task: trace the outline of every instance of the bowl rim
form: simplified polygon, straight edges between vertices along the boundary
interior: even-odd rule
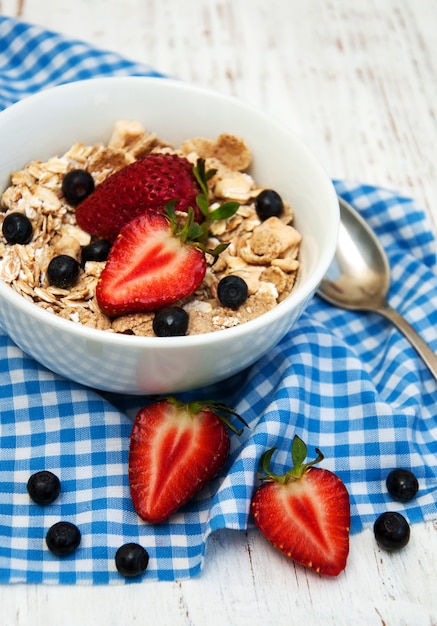
[[[253,319],[233,327],[199,334],[173,337],[155,337],[127,335],[90,327],[61,317],[40,307],[17,293],[4,281],[0,278],[0,297],[5,298],[24,314],[49,326],[85,340],[101,342],[120,347],[144,349],[167,350],[175,348],[200,346],[204,344],[211,345],[221,342],[225,337],[230,341],[234,337],[242,337],[256,332],[281,318],[286,316],[285,308],[291,312],[299,308],[304,301],[312,297],[324,275],[334,255],[340,222],[340,211],[334,209],[338,202],[333,183],[314,155],[300,138],[286,125],[270,115],[239,98],[177,79],[152,76],[105,76],[107,77],[87,78],[45,88],[23,98],[0,112],[0,122],[21,113],[21,109],[31,108],[34,102],[50,98],[53,92],[66,93],[88,87],[94,88],[111,84],[125,88],[129,84],[149,84],[152,88],[155,83],[167,90],[177,89],[202,94],[208,97],[217,98],[238,107],[259,118],[291,138],[294,142],[319,171],[326,181],[327,202],[331,198],[331,226],[336,234],[327,245],[323,255],[325,263],[320,263],[316,270],[300,284],[282,301],[272,309]]]

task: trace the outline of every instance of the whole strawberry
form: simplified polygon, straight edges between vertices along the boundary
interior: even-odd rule
[[[322,574],[336,576],[345,568],[349,549],[350,510],[349,495],[343,482],[333,472],[312,466],[325,458],[317,448],[318,458],[306,464],[307,447],[299,437],[295,436],[292,445],[292,459],[295,466],[283,475],[276,475],[270,472],[269,466],[275,448],[266,452],[261,459],[261,464],[266,476],[265,481],[255,492],[252,498],[251,509],[256,526],[272,545],[293,560]]]
[[[139,411],[133,426],[130,440],[129,463],[129,477],[132,500],[136,511],[141,518],[150,523],[162,522],[192,498],[209,481],[222,469],[228,459],[230,442],[227,426],[239,434],[229,421],[228,416],[236,413],[221,403],[199,402],[184,403],[171,397],[153,403]]]
[[[196,203],[196,197],[200,192],[200,187],[193,173],[193,166],[188,160],[175,154],[162,153],[152,153],[128,165],[110,176],[104,181],[77,207],[76,218],[79,225],[85,231],[102,239],[114,241],[124,225],[138,215],[150,210],[161,211],[167,202],[176,201],[176,210],[186,212],[189,206],[193,208],[195,220],[200,222],[204,218]]]

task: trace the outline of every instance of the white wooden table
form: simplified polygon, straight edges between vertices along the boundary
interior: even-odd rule
[[[301,136],[332,178],[343,178],[392,188],[415,198],[427,210],[437,232],[437,1],[429,0],[1,0],[0,14],[21,18],[149,64],[162,72],[242,98],[279,118]],[[205,570],[199,578],[182,582],[103,587],[0,586],[0,621],[2,625],[108,625],[130,624],[210,626],[283,625],[314,626],[318,624],[435,626],[437,622],[437,522],[412,526],[412,539],[405,550],[391,555],[377,548],[370,530],[352,538],[347,571],[337,579],[323,579],[294,565],[268,546],[259,534],[227,531],[216,534],[209,540]]]

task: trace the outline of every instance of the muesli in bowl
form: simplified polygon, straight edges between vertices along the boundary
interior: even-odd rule
[[[215,138],[190,138],[175,147],[139,122],[120,120],[114,126],[109,142],[90,145],[76,143],[63,155],[30,162],[12,175],[10,184],[3,193],[1,203],[0,277],[18,293],[38,306],[67,320],[105,331],[144,336],[193,335],[231,328],[262,315],[283,300],[293,289],[299,268],[299,253],[302,237],[293,224],[294,215],[291,207],[275,190],[262,188],[247,171],[253,157],[244,139],[224,132]],[[150,259],[145,257],[151,226],[135,216],[150,211],[163,212],[166,204],[173,202],[179,230],[184,232],[190,209],[197,235],[203,237],[203,246],[191,245],[179,264],[177,276],[172,276],[175,262],[162,264],[159,273],[170,272],[168,283],[163,287],[161,275],[149,280],[149,275],[157,272],[157,259],[169,253],[154,225]],[[203,264],[203,274],[194,283],[190,282],[194,264]],[[129,240],[129,249],[120,251],[123,242]],[[107,263],[111,266],[111,278],[104,270]],[[137,247],[142,260],[136,263]],[[204,201],[204,215],[199,209]],[[130,221],[130,228],[121,228]]]
[[[249,167],[234,176],[241,181],[254,181],[249,197],[237,198],[240,214],[250,206],[261,189],[275,190],[286,204],[280,225],[291,226],[301,235],[297,258],[289,261],[300,265],[290,273],[290,294],[280,293],[281,285],[263,272],[279,275],[277,271],[252,264],[263,276],[259,282],[268,294],[275,288],[279,297],[271,309],[243,323],[232,325],[242,314],[246,305],[226,309],[228,328],[179,336],[132,335],[132,328],[112,329],[116,318],[144,319],[144,311],[108,316],[112,330],[99,329],[101,308],[95,309],[99,322],[84,323],[78,318],[89,314],[83,302],[97,303],[98,285],[109,283],[89,274],[90,296],[78,293],[75,299],[72,295],[81,283],[68,287],[49,287],[42,270],[52,257],[53,249],[44,260],[44,252],[38,252],[36,270],[33,260],[23,266],[13,256],[2,262],[4,279],[0,279],[0,328],[19,348],[39,363],[59,375],[92,388],[118,393],[141,394],[170,394],[211,384],[232,376],[250,366],[272,349],[293,327],[311,299],[333,258],[339,224],[338,201],[331,181],[312,154],[292,132],[263,113],[236,99],[179,81],[145,77],[113,77],[84,80],[41,91],[0,112],[0,134],[3,140],[0,155],[0,188],[3,193],[11,186],[11,172],[22,172],[27,164],[39,171],[42,163],[49,163],[54,171],[45,175],[54,181],[39,202],[44,211],[34,209],[41,217],[41,237],[56,232],[57,256],[61,256],[68,248],[69,237],[78,232],[73,221],[61,228],[65,216],[75,217],[88,199],[75,208],[64,203],[60,182],[69,166],[60,158],[76,144],[93,147],[103,144],[94,155],[96,191],[104,185],[97,176],[100,169],[107,181],[113,178],[99,162],[99,157],[107,148],[118,120],[136,120],[178,149],[156,144],[151,150],[167,152],[179,151],[188,138],[205,137],[214,143],[220,135],[243,138],[250,150],[251,162]],[[70,253],[79,266],[79,280],[85,279],[82,254],[89,238],[102,238],[83,229],[83,237]],[[215,266],[206,252],[205,278],[218,269],[232,250],[232,244],[222,251]],[[117,270],[110,279],[118,288],[104,291],[103,306],[109,299],[108,291],[121,298],[123,281],[116,282],[124,274]],[[39,234],[38,225],[32,224],[31,242],[18,248],[22,255],[31,250]],[[189,314],[191,327],[204,322],[201,311]],[[116,239],[101,274],[109,272],[110,260],[119,246]],[[214,294],[195,308],[219,306]],[[214,168],[214,157],[203,154],[206,171]],[[211,234],[211,241],[203,244],[212,249],[223,233]],[[202,155],[200,148],[191,147],[183,157]],[[31,205],[39,195],[22,189]],[[66,215],[60,220],[55,219],[61,204]],[[36,285],[34,271],[44,276],[44,281]],[[37,179],[26,170],[31,188]],[[288,205],[292,208],[293,220],[287,223]],[[39,291],[39,305],[32,298],[36,287]],[[122,167],[126,168],[126,150],[122,149]],[[229,203],[229,198],[219,198],[220,207]],[[70,166],[85,169],[79,159]],[[14,282],[22,287],[20,293],[10,286]],[[63,315],[55,314],[53,298]],[[32,285],[30,294],[26,292],[27,282]],[[4,250],[13,248],[3,240]],[[193,158],[188,167],[198,166]],[[220,228],[220,220],[210,228]],[[258,296],[249,294],[246,302]],[[233,165],[225,169],[237,171]],[[229,222],[240,218],[228,217]]]

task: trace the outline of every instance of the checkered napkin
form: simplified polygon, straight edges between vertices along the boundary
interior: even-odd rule
[[[353,533],[371,525],[379,512],[398,509],[412,522],[437,518],[437,383],[404,337],[387,321],[378,315],[340,311],[315,297],[293,330],[271,352],[247,370],[222,384],[180,395],[186,399],[203,398],[224,400],[244,417],[250,426],[241,437],[232,435],[231,457],[223,473],[167,523],[149,526],[138,518],[131,504],[127,474],[127,458],[132,419],[146,399],[99,393],[56,376],[32,360],[0,332],[0,582],[107,584],[127,582],[116,571],[113,554],[122,543],[134,541],[146,547],[151,557],[144,579],[175,580],[197,575],[201,570],[208,534],[220,528],[243,529],[250,527],[249,502],[256,481],[259,458],[266,449],[277,446],[273,471],[283,472],[290,463],[290,445],[295,432],[307,442],[311,456],[317,446],[326,454],[322,466],[337,472],[350,490]],[[389,256],[392,269],[391,304],[412,323],[432,348],[437,351],[437,289],[435,243],[424,215],[411,200],[379,188],[336,181],[337,192],[353,204],[376,231]],[[3,106],[42,88],[75,79],[114,74],[158,75],[148,68],[15,20],[0,19],[0,100]],[[46,549],[44,539],[47,529],[60,519],[75,522],[82,532],[82,543],[74,555],[60,560]],[[62,494],[54,504],[42,508],[31,502],[25,489],[28,477],[42,468],[54,471],[62,481]],[[395,504],[386,494],[385,479],[390,468],[411,467],[420,482],[420,495],[408,505]]]

